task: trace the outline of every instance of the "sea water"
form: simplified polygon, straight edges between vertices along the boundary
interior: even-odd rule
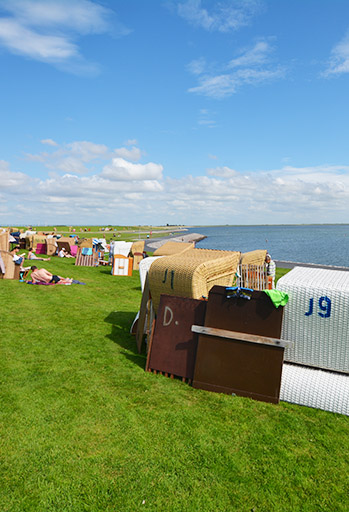
[[[237,250],[243,252],[259,249],[267,249],[274,260],[308,263],[349,267],[349,224],[336,224],[334,225],[271,225],[249,226],[223,226],[193,227],[188,229],[189,233],[199,233],[208,237],[196,244],[197,248],[228,250]]]

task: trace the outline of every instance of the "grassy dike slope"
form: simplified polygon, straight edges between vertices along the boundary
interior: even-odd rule
[[[196,390],[181,382],[144,372],[145,354],[138,355],[129,328],[138,308],[141,296],[138,272],[131,277],[112,277],[108,268],[75,267],[72,260],[53,258],[50,263],[41,264],[50,271],[86,282],[86,286],[33,286],[13,281],[0,281],[1,318],[0,339],[0,512],[47,511],[213,511],[342,511],[347,510],[348,468],[348,417],[283,403],[278,406]]]

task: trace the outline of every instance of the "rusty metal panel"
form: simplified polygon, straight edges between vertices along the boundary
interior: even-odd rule
[[[204,326],[232,331],[236,331],[236,339],[228,339],[217,336],[199,335],[193,386],[197,388],[224,393],[232,393],[278,404],[279,397],[284,348],[261,343],[252,343],[239,339],[239,332],[280,339],[283,308],[275,308],[270,299],[266,294],[260,291],[253,291],[250,300],[243,298],[227,298],[226,287],[214,286],[210,292],[208,300]]]
[[[147,369],[155,370],[187,379],[193,380],[197,346],[198,335],[192,332],[191,328],[193,324],[203,325],[206,308],[206,301],[166,295],[162,295],[161,298],[152,341],[149,351]]]

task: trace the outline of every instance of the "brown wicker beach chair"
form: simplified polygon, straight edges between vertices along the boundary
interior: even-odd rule
[[[143,254],[145,243],[144,239],[133,243],[131,249],[131,255],[133,258],[133,270],[139,270],[139,263],[143,258]]]
[[[197,299],[207,298],[209,290],[215,285],[232,286],[240,257],[240,252],[223,251],[200,249],[191,249],[182,253],[160,258],[152,263],[149,272],[149,277],[150,291],[154,309],[156,312],[160,301],[160,295],[165,294],[175,296],[187,297]]]
[[[241,254],[241,259],[240,263],[244,265],[248,264],[259,265],[264,265],[265,259],[267,252],[267,250],[253,250],[255,251],[251,251],[244,253]]]
[[[169,241],[164,243],[164,244],[154,251],[153,255],[156,256],[168,256],[182,253],[185,251],[190,250],[195,248],[195,244],[193,243],[177,242]]]
[[[0,250],[0,256],[2,261],[5,268],[5,273],[2,273],[1,268],[0,269],[0,279],[19,279],[20,271],[20,265],[16,265],[13,261],[13,255],[8,251]]]

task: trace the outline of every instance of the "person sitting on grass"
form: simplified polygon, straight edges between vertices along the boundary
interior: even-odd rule
[[[27,259],[32,260],[50,261],[51,258],[43,258],[37,257],[33,249],[34,248],[30,248],[28,252]]]
[[[43,283],[48,284],[52,283],[57,284],[57,283],[62,284],[71,284],[73,280],[69,278],[64,278],[60,276],[54,275],[45,269],[43,268],[38,269],[34,264],[31,268],[31,280],[33,284],[38,283]]]
[[[74,258],[74,256],[70,255],[64,247],[58,252],[58,255],[59,257]]]
[[[20,259],[22,263],[25,256],[25,253],[19,254],[20,247],[19,246],[15,246],[11,251],[11,256],[12,254],[13,260],[14,262],[18,262]]]

